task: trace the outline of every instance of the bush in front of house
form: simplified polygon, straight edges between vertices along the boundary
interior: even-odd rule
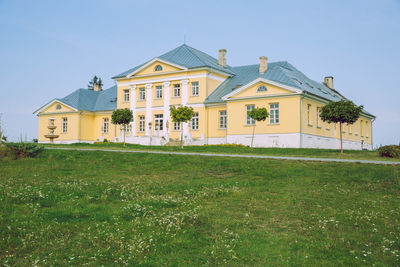
[[[399,158],[400,158],[400,145],[385,145],[387,146],[383,146],[378,149],[378,152],[381,157]]]
[[[15,159],[23,158],[28,157],[34,157],[38,155],[43,149],[43,147],[39,146],[37,143],[23,142],[10,143],[12,142],[8,143],[5,143],[4,147],[5,151],[5,155],[10,156],[11,156]]]

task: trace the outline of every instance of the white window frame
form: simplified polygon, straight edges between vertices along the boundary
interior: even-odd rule
[[[63,117],[62,120],[62,133],[67,133],[68,131],[68,119],[67,117]]]
[[[270,112],[269,119],[269,124],[274,125],[278,124],[280,123],[279,116],[279,103],[270,103],[269,106],[269,114]]]
[[[143,115],[139,115],[138,118],[138,124],[139,122],[138,128],[138,132],[145,132],[145,124],[146,126],[145,116]]]
[[[311,109],[311,104],[307,104],[307,113],[308,125],[312,125]]]
[[[145,101],[146,99],[146,92],[144,87],[140,87],[139,90],[139,101]]]
[[[316,107],[316,124],[317,128],[320,128],[321,127],[320,122],[320,107]]]
[[[249,104],[251,105],[246,105],[246,125],[255,125],[255,120],[253,119],[249,116],[249,112],[255,108],[255,105],[253,104]]]
[[[364,136],[363,127],[363,120],[360,120],[360,136],[363,137]]]
[[[191,128],[193,130],[199,130],[199,112],[194,112],[194,114],[191,121],[192,122],[191,125],[192,123]]]
[[[108,134],[109,130],[109,118],[103,118],[102,131],[103,134]]]
[[[181,125],[181,123],[177,122],[173,122],[173,130],[176,131],[180,131]]]
[[[124,89],[124,102],[129,102],[129,100],[130,90],[128,89]]]
[[[162,71],[163,69],[163,67],[159,64],[155,66],[154,71]]]
[[[225,110],[221,111],[219,111],[220,118],[219,119],[219,129],[226,129],[227,127],[227,111]]]
[[[180,84],[174,84],[174,97],[180,97],[181,95],[181,88]]]
[[[162,131],[163,129],[163,114],[155,114],[154,117],[154,127],[155,131]],[[158,124],[156,123],[157,121],[158,123]]]
[[[163,97],[163,89],[161,85],[157,85],[159,86],[156,86],[156,99],[162,99]]]
[[[199,83],[200,82],[196,81],[191,83],[192,85],[192,96],[199,96]]]
[[[261,85],[257,88],[257,92],[267,92],[268,90],[266,86],[265,85]]]

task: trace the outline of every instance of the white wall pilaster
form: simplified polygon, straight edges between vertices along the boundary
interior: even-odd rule
[[[150,83],[148,84],[146,84],[146,119],[146,135],[148,136],[152,135],[152,133],[149,128],[149,123],[153,122],[152,121],[152,84]],[[154,129],[154,125],[152,125],[152,129]]]
[[[169,110],[170,102],[170,82],[165,82],[163,83],[164,97],[164,114],[163,127],[165,135],[165,137],[169,138],[170,129],[169,124],[167,128],[167,123],[171,122],[170,121],[170,108]],[[168,132],[167,130],[168,128]]]
[[[132,136],[135,136],[136,134],[136,99],[136,85],[134,85],[130,87],[131,93],[130,103],[130,107],[133,113],[133,122],[131,123],[132,125]]]

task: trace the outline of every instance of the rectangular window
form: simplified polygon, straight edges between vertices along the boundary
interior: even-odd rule
[[[180,86],[180,84],[174,84],[174,97],[180,97],[181,93]]]
[[[68,120],[65,116],[63,119],[62,117],[62,131],[63,133],[67,133],[68,127]],[[54,119],[53,122],[54,124]]]
[[[352,125],[350,124],[348,124],[348,130],[349,134],[352,134]]]
[[[103,118],[102,133],[108,133],[109,123],[109,118]]]
[[[158,130],[163,130],[163,114],[155,114],[155,128],[153,128],[157,131]]]
[[[173,122],[173,130],[176,131],[180,131],[180,123],[176,122]]]
[[[138,119],[139,123],[139,132],[144,132],[145,130],[145,116],[139,116],[139,121]]]
[[[124,92],[124,102],[129,102],[129,89],[125,89]]]
[[[192,118],[192,130],[198,130],[199,128],[199,113],[197,112],[195,112],[193,117]]]
[[[321,127],[320,118],[320,107],[317,107],[316,110],[316,117],[317,115],[316,121],[317,127]]]
[[[249,116],[249,112],[253,110],[255,107],[255,105],[247,105],[246,108],[246,124],[249,125],[253,125],[255,124],[255,120],[253,119]]]
[[[311,125],[312,125],[312,121],[311,110],[311,104],[307,104],[307,114],[308,124]]]
[[[225,111],[220,111],[219,114],[220,112],[219,128],[222,129],[226,129],[227,127],[227,112]]]
[[[53,119],[49,119],[49,126],[54,126],[55,124],[55,120]]]
[[[198,96],[199,94],[199,82],[192,82],[192,96]]]
[[[368,121],[365,121],[365,137],[368,137],[369,136],[368,131]]]
[[[143,87],[139,88],[139,99],[140,101],[144,101],[145,99],[145,89],[146,88]]]
[[[360,120],[360,135],[362,138],[363,134],[363,120]]]
[[[279,103],[273,103],[269,105],[270,113],[270,124],[279,124]]]
[[[162,86],[156,86],[156,97],[157,99],[161,99],[162,97]]]

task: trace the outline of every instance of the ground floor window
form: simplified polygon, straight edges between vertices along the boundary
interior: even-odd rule
[[[109,123],[109,118],[103,118],[102,131],[102,133],[106,133],[104,134],[108,133]]]
[[[253,119],[249,116],[249,112],[253,110],[255,107],[255,105],[247,105],[246,108],[246,124],[249,125],[253,125],[255,124],[255,120]]]
[[[279,103],[272,103],[274,104],[270,104],[270,124],[278,124],[279,122]]]
[[[63,133],[67,133],[68,127],[68,120],[65,116],[63,119],[62,117],[62,131]]]
[[[195,112],[192,118],[192,130],[198,130],[199,128],[199,113],[197,112]]]
[[[180,129],[180,123],[178,122],[173,122],[173,130],[175,131],[179,131]]]
[[[155,117],[155,128],[156,132],[158,130],[163,130],[163,114],[156,114]]]
[[[139,116],[139,121],[138,119],[139,125],[139,132],[144,132],[145,130],[145,116]]]
[[[226,129],[227,127],[227,112],[225,111],[220,111],[220,115],[219,126],[220,129]]]

